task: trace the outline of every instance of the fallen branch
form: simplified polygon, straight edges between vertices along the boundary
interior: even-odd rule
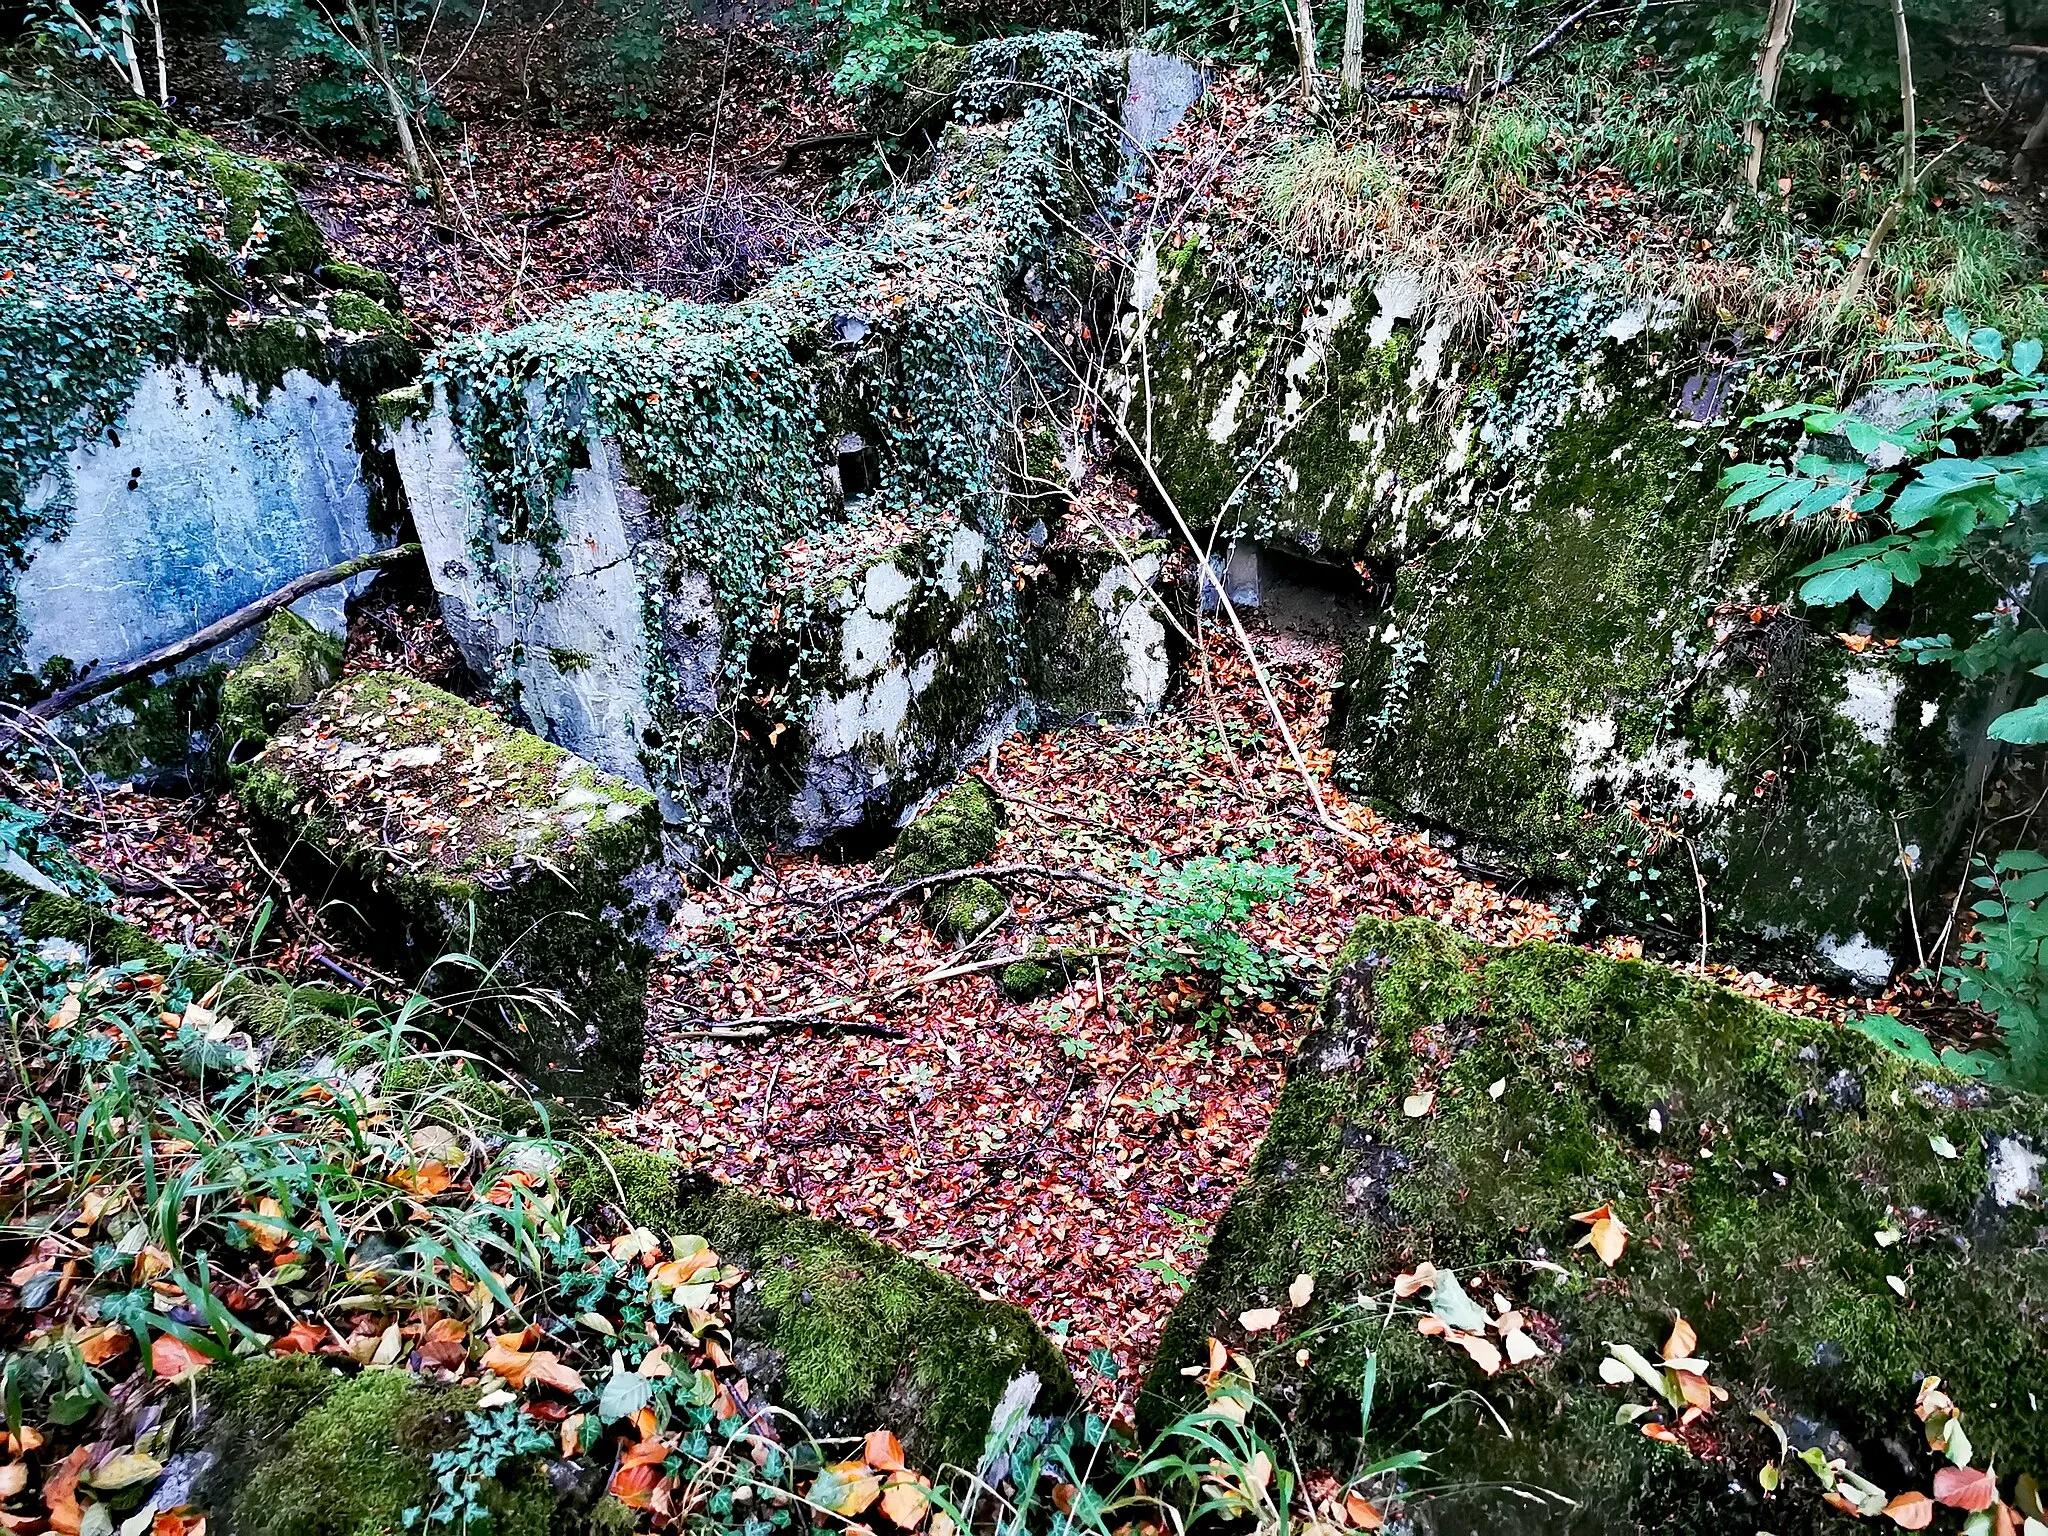
[[[792,896],[791,902],[834,909],[855,901],[875,901],[880,912],[922,889],[972,878],[996,879],[1008,877],[1034,878],[1083,884],[1121,898],[1130,898],[1141,894],[1131,888],[1086,870],[1057,868],[1032,862],[977,866],[925,876],[901,883],[875,882],[846,888],[818,901]]]
[[[49,720],[85,702],[174,667],[251,628],[305,596],[367,572],[383,569],[420,555],[421,545],[414,543],[374,552],[303,576],[208,625],[184,639],[162,646],[139,658],[73,684],[30,706],[24,714],[31,720]]]

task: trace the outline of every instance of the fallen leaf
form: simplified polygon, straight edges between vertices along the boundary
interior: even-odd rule
[[[907,1468],[900,1442],[893,1433],[885,1429],[870,1432],[866,1437],[863,1448],[864,1458],[870,1466],[883,1471],[902,1471]]]
[[[17,1461],[0,1466],[0,1500],[11,1498],[23,1491],[27,1487],[28,1468],[26,1463]]]
[[[1314,1287],[1313,1275],[1302,1273],[1297,1276],[1290,1286],[1288,1294],[1290,1305],[1297,1309],[1305,1307],[1313,1295]]]
[[[1503,1340],[1510,1365],[1520,1365],[1541,1357],[1542,1349],[1524,1329],[1516,1329],[1506,1332]]]
[[[813,1504],[845,1518],[858,1516],[877,1501],[881,1491],[880,1481],[865,1461],[846,1461],[829,1465],[822,1470],[809,1491],[808,1498]]]
[[[1280,1320],[1280,1311],[1276,1308],[1267,1307],[1248,1310],[1240,1314],[1238,1321],[1245,1331],[1253,1333],[1273,1328]]]
[[[883,1513],[900,1528],[911,1529],[923,1522],[929,1509],[929,1502],[925,1490],[930,1484],[924,1479],[914,1474],[903,1473],[892,1479],[881,1495],[880,1506]]]
[[[1682,1316],[1675,1316],[1672,1331],[1662,1350],[1662,1358],[1668,1362],[1682,1358],[1688,1358],[1694,1355],[1698,1341],[1696,1332]]]
[[[1435,1093],[1432,1089],[1407,1096],[1403,1102],[1403,1113],[1409,1118],[1419,1119],[1429,1114],[1435,1101]]]
[[[1933,1522],[1936,1506],[1929,1494],[1916,1490],[1909,1490],[1891,1499],[1882,1512],[1902,1528],[1910,1530],[1925,1530]]]
[[[1996,1499],[1996,1483],[1992,1475],[1983,1469],[1951,1466],[1939,1469],[1934,1477],[1933,1496],[1936,1501],[1947,1506],[1973,1512],[1989,1509]]]
[[[1930,1147],[1937,1157],[1947,1160],[1953,1160],[1959,1157],[1959,1151],[1948,1138],[1936,1135],[1929,1138]]]
[[[269,1349],[271,1353],[279,1355],[315,1352],[324,1341],[325,1335],[319,1328],[308,1322],[302,1320],[294,1323],[288,1331],[273,1342]]]
[[[155,1374],[162,1379],[177,1379],[204,1369],[211,1363],[210,1358],[199,1350],[170,1334],[163,1334],[153,1341],[151,1348],[151,1365]]]
[[[1606,1267],[1613,1267],[1624,1251],[1630,1232],[1608,1205],[1575,1214],[1570,1219],[1589,1225],[1591,1229],[1574,1247],[1591,1247]]]
[[[97,1490],[110,1492],[128,1488],[157,1478],[163,1473],[163,1464],[153,1457],[131,1451],[110,1457],[85,1475],[81,1481]]]
[[[1384,1517],[1374,1504],[1356,1492],[1348,1492],[1345,1497],[1344,1506],[1347,1518],[1353,1526],[1360,1529],[1376,1531],[1384,1528]]]
[[[1424,1262],[1414,1272],[1399,1274],[1394,1283],[1393,1290],[1397,1299],[1406,1299],[1422,1291],[1434,1289],[1438,1272],[1432,1263]]]

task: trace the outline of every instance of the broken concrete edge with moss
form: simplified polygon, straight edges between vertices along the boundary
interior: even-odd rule
[[[1007,520],[1011,408],[1018,405],[1011,313],[1030,307],[1034,321],[1069,311],[1093,268],[1052,210],[1087,210],[1115,171],[1114,105],[1121,63],[1072,33],[996,39],[977,45],[929,167],[857,241],[800,258],[732,305],[683,305],[646,293],[590,294],[527,326],[453,341],[434,357],[431,388],[388,396],[381,408],[452,633],[473,669],[518,700],[537,729],[666,795],[676,824],[812,844],[880,831],[1030,706]],[[1110,640],[1101,623],[1075,636]]]
[[[1019,1307],[978,1298],[964,1283],[863,1234],[806,1216],[691,1171],[679,1160],[591,1132],[570,1106],[526,1097],[471,1066],[431,1065],[435,1082],[413,1081],[415,1063],[398,1062],[406,1087],[443,1086],[456,1094],[485,1130],[549,1140],[565,1154],[559,1176],[572,1218],[590,1231],[637,1226],[663,1235],[696,1234],[750,1273],[734,1299],[735,1356],[759,1391],[821,1437],[888,1428],[899,1434],[914,1464],[930,1473],[975,1464],[1004,1387],[1027,1370],[1040,1378],[1039,1412],[1062,1414],[1078,1400],[1062,1356]],[[400,1371],[344,1375],[309,1356],[261,1357],[224,1364],[199,1377],[198,1449],[211,1455],[187,1466],[199,1502],[229,1536],[395,1536],[434,1483],[427,1458],[463,1443],[477,1391],[422,1384]],[[166,973],[184,966],[197,993],[225,979],[219,1010],[269,1048],[299,1057],[341,1056],[387,1015],[372,999],[222,969],[214,960],[175,951],[89,904],[6,885],[0,876],[0,900],[17,907],[15,921],[23,940],[76,942],[99,964],[128,964]],[[608,1529],[604,1504],[564,1511],[544,1462],[527,1462],[485,1491],[502,1533]]]
[[[253,830],[307,895],[364,944],[392,961],[437,997],[467,999],[456,1012],[484,1049],[512,1061],[541,1087],[580,1103],[638,1102],[651,962],[665,932],[676,878],[664,868],[659,808],[653,796],[449,694],[399,673],[365,673],[336,684],[309,706],[255,758],[236,788]]]
[[[1064,1413],[1077,1397],[1059,1352],[1018,1307],[980,1300],[963,1284],[860,1234],[803,1216],[697,1175],[667,1156],[598,1140],[567,1162],[562,1181],[575,1220],[604,1216],[662,1234],[694,1234],[749,1272],[733,1296],[733,1354],[756,1391],[819,1437],[859,1435],[883,1427],[898,1433],[911,1464],[932,1473],[976,1465],[1003,1389],[1022,1372],[1038,1375],[1040,1412]],[[341,1375],[303,1355],[255,1360],[201,1377],[211,1464],[199,1490],[229,1536],[351,1536],[404,1529],[404,1511],[428,1503],[435,1483],[428,1458],[463,1444],[477,1392],[418,1384],[397,1371]],[[632,1528],[596,1489],[553,1480],[549,1460],[519,1462],[486,1483],[484,1501],[501,1536]]]
[[[1785,603],[1813,549],[1724,510],[1718,475],[1753,440],[1742,419],[1826,382],[1774,358],[1727,358],[1670,303],[1581,282],[1530,286],[1511,335],[1465,336],[1418,272],[1299,270],[1277,291],[1307,297],[1297,305],[1245,287],[1193,240],[1157,253],[1150,378],[1161,475],[1189,517],[1226,533],[1343,566],[1360,563],[1392,586],[1391,604],[1349,646],[1334,734],[1340,782],[1373,803],[1475,839],[1495,858],[1559,887],[1592,924],[1697,944],[1703,921],[1720,952],[1781,969],[1822,969],[1881,984],[1901,950],[1907,896],[1900,846],[1939,884],[1957,872],[1967,820],[1961,808],[1987,763],[1990,686],[1963,687],[1894,648],[1901,636],[1946,632],[1995,601],[2001,585],[1942,572],[1899,594],[1874,623]],[[1850,622],[1873,633],[1852,650],[1832,633]],[[1249,468],[1243,499],[1224,503]]]
[[[258,752],[291,717],[341,677],[344,646],[286,608],[267,619],[255,648],[228,673],[221,686],[219,733],[230,757]]]
[[[2011,1473],[2048,1471],[2048,1415],[2021,1385],[2048,1380],[2048,1242],[2039,1169],[2048,1146],[2048,1105],[1918,1066],[1850,1028],[1786,1015],[1663,967],[1539,941],[1491,950],[1425,920],[1366,920],[1338,958],[1320,1029],[1302,1045],[1264,1141],[1167,1330],[1141,1400],[1141,1420],[1155,1427],[1201,1394],[1180,1368],[1205,1361],[1211,1335],[1254,1359],[1262,1400],[1282,1406],[1300,1465],[1344,1468],[1404,1448],[1433,1453],[1411,1490],[1444,1489],[1430,1510],[1437,1531],[1724,1528],[1739,1517],[1781,1533],[1835,1528],[1818,1483],[1795,1464],[1778,1495],[1765,1501],[1756,1475],[1779,1446],[1751,1409],[1768,1411],[1802,1447],[1817,1443],[1893,1493],[1927,1485],[1935,1466],[1912,1412],[1920,1379],[1937,1374],[1960,1406],[1980,1463]],[[1694,1451],[1654,1442],[1616,1412],[1652,1394],[1604,1384],[1597,1368],[1613,1342],[1657,1358],[1678,1314],[1697,1330],[1710,1381],[1731,1393],[1698,1427]],[[1498,1293],[1526,1317],[1543,1357],[1488,1378],[1447,1340],[1416,1333],[1416,1302],[1394,1307],[1390,1282],[1426,1261],[1453,1272],[1483,1307]],[[1581,1213],[1608,1204],[1633,1235],[1611,1271],[1582,1245]],[[1271,1305],[1287,1309],[1277,1329],[1247,1335],[1238,1315]],[[1360,1390],[1369,1357],[1379,1384],[1362,1439]],[[1302,1272],[1315,1279],[1307,1308],[1287,1308],[1288,1288]],[[1513,1496],[1506,1488],[1555,1490],[1582,1509]]]

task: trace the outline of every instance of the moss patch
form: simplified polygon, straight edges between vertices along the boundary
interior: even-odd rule
[[[1009,1381],[1026,1369],[1041,1377],[1040,1411],[1057,1412],[1074,1402],[1073,1383],[1059,1355],[1020,1308],[979,1300],[965,1285],[857,1233],[795,1214],[777,1205],[694,1175],[668,1157],[609,1144],[565,1169],[565,1185],[578,1212],[610,1205],[633,1222],[659,1232],[695,1233],[753,1272],[734,1305],[742,1349],[759,1346],[764,1352],[746,1368],[771,1399],[805,1414],[818,1433],[855,1433],[885,1425],[898,1430],[917,1465],[975,1464],[995,1405]]]
[[[394,674],[366,674],[338,685],[302,714],[254,763],[239,792],[254,825],[334,917],[437,989],[483,990],[460,1014],[489,1049],[565,1098],[585,1102],[638,1099],[652,924],[663,922],[659,812],[654,798],[556,747],[438,690]]]
[[[1431,1481],[1453,1488],[1431,1507],[1437,1530],[1816,1528],[1835,1520],[1802,1470],[1766,1505],[1755,1476],[1777,1445],[1748,1410],[1762,1406],[1797,1433],[1846,1436],[1861,1472],[1895,1492],[1932,1478],[1911,1411],[1920,1374],[1938,1373],[1964,1408],[1979,1460],[2015,1470],[2048,1465],[2048,1421],[2013,1384],[2048,1379],[2048,1257],[2039,1192],[2002,1208],[1988,1194],[1987,1162],[2010,1136],[2048,1147],[2048,1107],[1924,1073],[1854,1032],[1781,1014],[1661,968],[1539,942],[1490,952],[1429,923],[1367,921],[1340,957],[1322,1033],[1307,1042],[1251,1170],[1166,1332],[1144,1403],[1154,1421],[1190,1394],[1177,1369],[1200,1358],[1210,1333],[1259,1352],[1262,1396],[1287,1405],[1302,1464],[1346,1464],[1360,1442],[1358,1387],[1368,1355],[1379,1359],[1370,1448],[1432,1448]],[[1387,1306],[1393,1277],[1425,1261],[1453,1270],[1482,1301],[1497,1287],[1529,1316],[1545,1357],[1491,1379]],[[1612,1340],[1656,1356],[1676,1311],[1696,1326],[1712,1380],[1731,1391],[1686,1451],[1654,1443],[1614,1414],[1648,1395],[1602,1384],[1597,1367]],[[1315,1330],[1307,1369],[1295,1365],[1295,1342],[1244,1338],[1237,1312],[1279,1302],[1298,1272],[1316,1276],[1315,1300],[1280,1331]],[[1612,1271],[1575,1244],[1587,1229],[1570,1215],[1606,1203],[1635,1234]],[[1551,1488],[1585,1504],[1575,1517],[1497,1491],[1504,1484]],[[1502,1437],[1467,1391],[1481,1391],[1516,1437]],[[1433,1112],[1410,1119],[1403,1099],[1431,1089]]]
[[[287,609],[274,614],[265,626],[256,648],[229,674],[221,689],[220,732],[229,749],[255,750],[267,742],[295,710],[307,704],[341,675],[342,644]]]
[[[209,1444],[220,1459],[211,1495],[226,1512],[231,1536],[404,1536],[407,1511],[428,1503],[435,1483],[427,1461],[432,1453],[459,1445],[466,1436],[465,1416],[475,1405],[479,1390],[424,1387],[403,1371],[365,1372],[345,1379],[304,1356],[246,1362],[206,1380],[209,1409],[218,1416]],[[498,1530],[506,1536],[538,1536],[547,1530],[548,1510],[500,1492]]]
[[[967,778],[921,813],[898,836],[892,870],[897,879],[907,880],[964,869],[986,862],[994,852],[1003,820],[1000,802],[986,784],[976,778]]]
[[[331,259],[319,265],[315,276],[330,289],[355,293],[373,301],[387,311],[397,313],[403,306],[400,291],[395,281],[382,272],[347,260]]]

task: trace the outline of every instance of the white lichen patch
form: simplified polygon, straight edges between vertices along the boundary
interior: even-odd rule
[[[1207,434],[1212,443],[1227,444],[1236,433],[1240,407],[1250,383],[1250,377],[1241,368],[1234,376],[1207,428]]]
[[[1888,951],[1875,944],[1859,930],[1845,940],[1829,934],[1820,939],[1816,947],[1823,958],[1859,981],[1870,986],[1881,985],[1889,980],[1893,967],[1893,960]]]
[[[1421,274],[1410,269],[1400,268],[1384,274],[1373,289],[1375,311],[1368,328],[1368,341],[1375,347],[1384,345],[1392,336],[1395,325],[1403,320],[1413,320],[1420,312],[1426,290]]]
[[[1898,702],[1903,690],[1903,680],[1887,668],[1865,666],[1851,669],[1844,675],[1845,696],[1835,707],[1835,713],[1849,721],[1866,741],[1881,746],[1890,740],[1896,721]]]

